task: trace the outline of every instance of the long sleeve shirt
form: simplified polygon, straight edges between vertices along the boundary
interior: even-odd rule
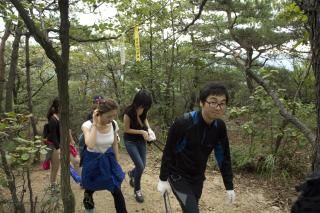
[[[190,121],[190,117],[182,116],[176,119],[176,120],[169,130],[166,144],[163,153],[160,172],[160,180],[166,181],[170,175],[179,175],[191,181],[201,181],[205,180],[205,171],[209,155],[214,151],[216,160],[220,169],[226,190],[230,190],[233,189],[233,175],[232,171],[228,136],[226,126],[223,120],[219,119],[215,120],[209,125],[204,121],[200,110],[195,115],[195,120]]]

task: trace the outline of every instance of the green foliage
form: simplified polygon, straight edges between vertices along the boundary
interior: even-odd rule
[[[4,174],[0,172],[0,188],[3,187],[7,187],[7,181]]]
[[[300,153],[307,153],[303,150],[309,149],[310,145],[302,133],[290,124],[286,125],[284,129],[281,130],[282,121],[278,114],[278,110],[274,105],[271,99],[261,87],[257,87],[254,93],[250,98],[250,104],[242,107],[232,107],[229,111],[229,118],[235,122],[237,126],[241,128],[243,133],[247,136],[248,141],[243,145],[236,145],[231,149],[235,168],[258,172],[269,177],[281,173],[286,177],[289,175],[301,174],[306,168],[306,164],[303,164],[306,156]],[[306,121],[308,120],[307,124],[313,126],[314,118],[310,120],[309,115],[314,113],[314,104],[304,104],[300,102],[293,102],[290,100],[282,98],[285,94],[285,90],[279,89],[278,94],[283,102],[288,108],[295,111],[297,117],[302,120]],[[272,81],[273,74],[270,72],[263,76],[266,79]],[[275,75],[279,72],[273,72]]]
[[[255,153],[249,153],[248,148],[248,147],[244,145],[241,145],[237,146],[232,146],[231,151],[232,164],[235,169],[237,169],[244,170],[248,172],[252,172],[255,171],[255,164],[254,166],[255,159],[253,158],[254,154]]]
[[[12,168],[19,168],[29,166],[33,161],[34,157],[37,152],[44,154],[46,153],[46,146],[42,144],[40,137],[37,137],[33,140],[26,139],[24,131],[28,125],[29,119],[28,115],[17,114],[13,112],[4,114],[0,121],[0,134],[1,136],[0,141],[1,146],[0,148],[4,150],[6,154],[6,157]]]
[[[253,168],[257,171],[272,174],[280,169],[285,162],[295,162],[296,153],[308,147],[306,140],[292,125],[287,125],[283,131],[279,130],[282,120],[271,99],[260,86],[252,95],[247,88],[247,80],[241,65],[246,64],[249,49],[253,53],[252,70],[256,67],[265,67],[257,71],[278,93],[283,104],[311,128],[315,129],[315,120],[313,103],[315,99],[314,89],[315,79],[311,74],[305,79],[300,91],[294,101],[299,83],[304,79],[304,73],[308,66],[302,59],[303,53],[292,50],[302,44],[307,44],[308,36],[304,27],[307,18],[296,5],[283,0],[277,1],[208,1],[200,18],[185,32],[180,31],[195,17],[198,9],[195,5],[195,1],[172,1],[162,0],[154,1],[140,0],[134,1],[124,0],[120,1],[110,0],[84,0],[79,4],[70,4],[70,36],[81,39],[108,37],[124,33],[124,38],[91,43],[79,43],[71,38],[69,81],[70,107],[70,120],[72,132],[78,135],[81,130],[81,125],[91,108],[91,97],[98,94],[115,99],[120,105],[119,124],[121,124],[123,110],[131,101],[137,89],[144,88],[151,91],[154,103],[148,115],[153,126],[157,128],[157,136],[164,142],[167,129],[176,116],[199,107],[197,97],[200,87],[209,81],[221,81],[227,85],[230,95],[230,117],[245,136],[246,146],[234,150],[235,164],[237,168]],[[50,103],[57,94],[58,87],[53,64],[48,60],[40,47],[31,43],[31,71],[33,114],[40,120],[44,120]],[[12,136],[4,146],[9,152],[8,157],[18,165],[28,162],[39,145],[33,141],[29,141],[23,131],[23,125],[9,126],[20,133]],[[41,12],[47,5],[42,1],[27,2],[23,0],[34,15],[33,20],[43,30],[59,29],[60,18],[55,10],[49,13]],[[19,61],[15,104],[15,111],[19,113],[27,112],[27,96],[24,58],[20,57]],[[97,14],[106,12],[98,10],[106,6],[117,9],[116,17],[97,21],[90,26],[81,26],[79,17],[84,13]],[[135,63],[135,52],[132,26],[137,24],[140,29],[141,63]],[[294,72],[274,66],[262,64],[265,61],[294,63]],[[18,17],[4,4],[0,3],[0,9],[3,16],[16,22]],[[125,46],[126,64],[120,65],[119,46]],[[278,137],[282,137],[282,143],[278,149],[275,144]],[[9,124],[0,122],[0,129],[7,129]],[[9,51],[6,51],[6,61],[10,61]],[[296,167],[283,172],[284,177]],[[225,15],[231,10],[231,20]],[[285,155],[287,150],[291,150],[293,155]],[[287,49],[290,43],[294,42],[293,48]],[[24,50],[20,49],[20,56],[24,56]],[[52,40],[56,49],[56,39]],[[50,32],[51,38],[57,35]]]

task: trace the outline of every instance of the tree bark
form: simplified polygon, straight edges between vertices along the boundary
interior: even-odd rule
[[[25,208],[23,204],[19,201],[16,189],[15,178],[13,174],[12,173],[6,158],[6,154],[2,146],[2,144],[6,142],[5,139],[4,141],[0,141],[0,154],[1,162],[0,166],[1,166],[6,176],[6,179],[8,183],[8,187],[10,191],[14,207],[14,213],[23,213],[25,212]]]
[[[69,42],[69,31],[70,27],[69,18],[69,0],[60,0],[58,1],[60,12],[60,29],[61,55],[61,61],[62,59],[61,67],[56,66],[56,70],[58,79],[58,84],[60,103],[60,110],[59,108],[60,116],[60,131],[62,134],[61,149],[62,153],[61,160],[61,177],[62,196],[63,204],[65,213],[75,212],[75,199],[71,189],[70,182],[70,174],[69,170],[70,158],[69,149],[70,137],[68,137],[69,133],[69,96],[68,83],[70,43]]]
[[[155,77],[153,61],[153,38],[152,19],[152,15],[150,10],[149,31],[150,35],[149,48],[149,52],[150,70],[150,89],[152,96],[154,104],[158,102],[155,92],[155,85],[154,81]]]
[[[32,96],[32,92],[30,76],[30,66],[31,68],[30,60],[29,41],[30,36],[31,35],[27,34],[25,40],[25,58],[26,76],[27,89],[28,103],[28,109],[30,114],[31,114],[30,118],[30,122],[32,127],[33,133],[33,138],[38,134],[37,132],[35,119],[33,115],[33,111]]]
[[[69,149],[69,100],[68,82],[69,60],[69,30],[70,26],[69,19],[69,0],[58,0],[60,15],[60,22],[59,37],[61,45],[61,57],[43,32],[38,28],[28,14],[27,10],[23,7],[20,0],[10,0],[13,5],[15,6],[28,29],[31,34],[42,47],[45,51],[47,56],[54,64],[57,75],[60,104],[59,108],[60,120],[60,131],[61,139],[60,143],[61,153],[60,157],[61,161],[61,192],[64,210],[65,213],[75,212],[75,202],[73,193],[70,186],[69,166],[70,162]]]
[[[19,54],[19,46],[21,38],[21,25],[22,25],[21,21],[18,21],[15,32],[15,37],[12,45],[12,49],[10,67],[8,79],[6,86],[6,91],[5,106],[5,110],[6,112],[13,111],[13,93],[15,85],[15,79],[17,71],[18,60]]]
[[[5,30],[3,35],[1,39],[0,48],[0,113],[4,111],[3,108],[2,104],[4,92],[5,84],[5,72],[6,68],[5,61],[5,45],[8,38],[10,36],[11,22],[7,21],[5,25]]]
[[[311,47],[312,59],[312,66],[314,73],[316,81],[316,86],[315,84],[316,92],[316,100],[317,122],[317,126],[316,137],[314,147],[314,155],[312,164],[312,168],[314,172],[320,172],[320,2],[317,0],[294,0],[297,4],[305,13],[308,17],[308,24],[309,38]]]
[[[116,98],[116,100],[119,105],[121,105],[121,95],[117,80],[114,68],[113,68],[112,64],[107,64],[107,69],[110,71],[112,83],[113,85],[114,91]]]
[[[171,8],[170,12],[171,18],[172,38],[171,54],[170,63],[169,67],[166,68],[167,72],[167,76],[165,92],[164,96],[166,109],[164,113],[164,118],[165,122],[169,125],[169,124],[174,116],[174,87],[173,89],[174,73],[175,55],[174,53],[176,41],[175,34],[175,30],[173,12],[173,6],[171,2]]]

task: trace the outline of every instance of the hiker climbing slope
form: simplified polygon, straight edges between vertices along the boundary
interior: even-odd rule
[[[140,90],[135,96],[131,105],[126,108],[124,116],[124,140],[127,151],[134,164],[134,168],[127,173],[130,179],[130,184],[134,189],[134,194],[136,201],[141,203],[144,202],[144,198],[142,194],[141,187],[141,177],[145,168],[146,164],[146,153],[147,155],[146,141],[150,140],[151,134],[154,138],[155,136],[154,132],[151,129],[147,118],[147,114],[152,104],[152,100],[151,96],[149,92],[145,90]]]
[[[222,175],[224,184],[227,191],[226,195],[229,202],[233,203],[235,199],[235,194],[233,186],[233,176],[231,164],[229,145],[226,126],[223,120],[220,119],[225,112],[226,106],[228,102],[228,94],[227,90],[222,84],[214,83],[209,83],[200,90],[200,104],[201,110],[187,113],[177,119],[171,127],[168,133],[167,141],[163,152],[158,187],[157,187],[161,194],[172,191],[178,200],[183,212],[187,213],[195,213],[199,212],[198,203],[202,193],[203,184],[205,179],[205,171],[209,155],[214,150],[215,157]]]
[[[83,203],[87,213],[95,213],[94,206],[93,194],[95,191],[106,190],[110,191],[113,197],[115,208],[117,213],[127,213],[124,197],[121,190],[121,184],[125,175],[121,167],[118,162],[119,158],[118,141],[116,135],[119,128],[115,120],[114,120],[117,114],[118,106],[115,101],[108,99],[106,100],[99,101],[97,109],[94,110],[92,121],[88,120],[82,124],[82,129],[85,139],[85,145],[84,152],[82,156],[82,167],[83,167],[81,176],[83,189],[85,189]]]

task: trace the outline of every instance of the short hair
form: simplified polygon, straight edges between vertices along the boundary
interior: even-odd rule
[[[205,102],[208,97],[208,96],[213,95],[220,96],[224,95],[226,98],[226,104],[227,102],[228,104],[229,96],[228,92],[226,88],[222,83],[214,82],[208,82],[200,91],[199,98],[202,103]]]
[[[98,103],[97,107],[99,114],[102,114],[113,110],[117,110],[118,109],[118,105],[114,100],[110,99],[105,99],[107,100],[100,100]]]

